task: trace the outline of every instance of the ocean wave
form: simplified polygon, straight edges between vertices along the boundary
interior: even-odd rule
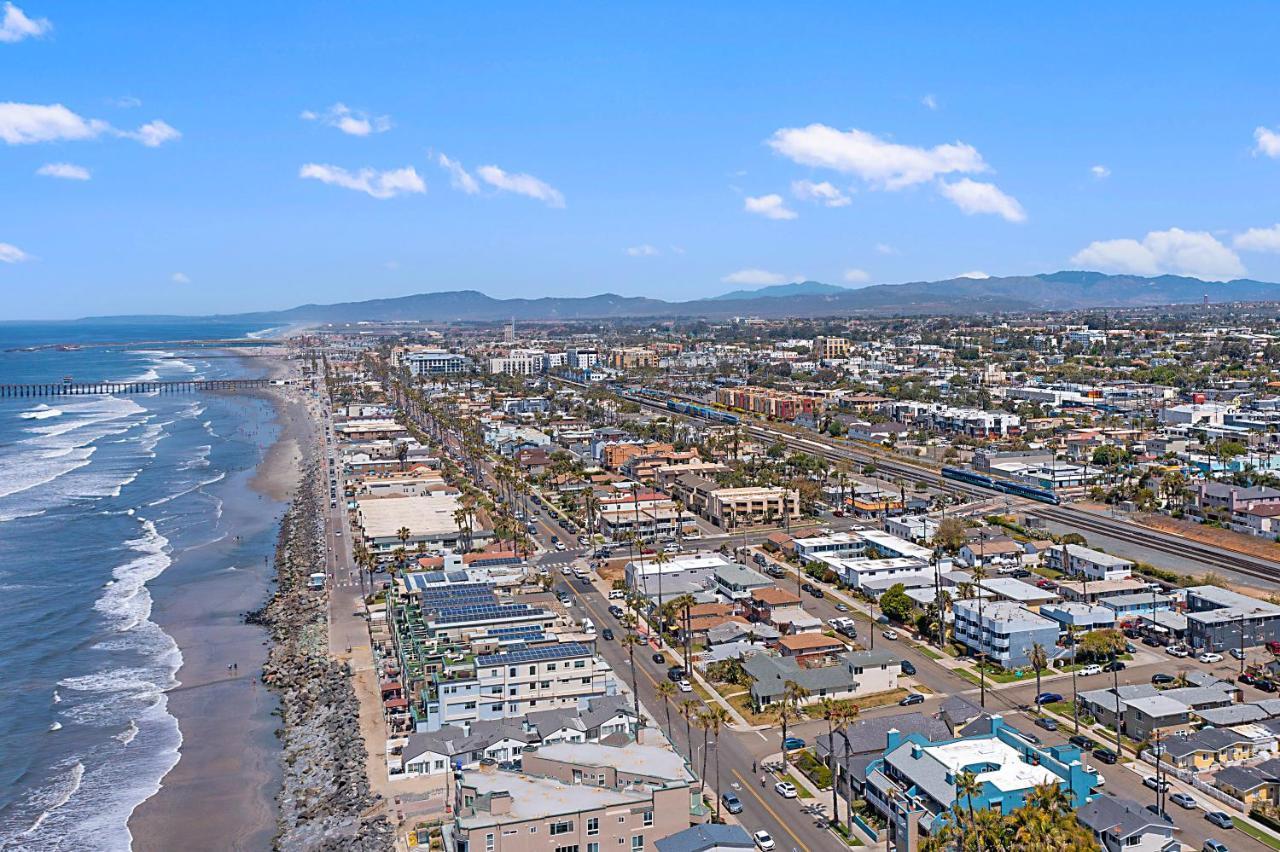
[[[177,465],[177,470],[188,470],[199,467],[201,468],[210,466],[209,456],[213,447],[208,444],[195,446],[193,456]]]
[[[146,506],[153,507],[163,505],[197,490],[204,487],[218,482],[225,478],[227,472],[223,471],[208,479],[199,482],[177,492],[149,502]]]
[[[113,569],[114,582],[93,605],[95,609],[113,619],[116,630],[122,632],[131,630],[149,618],[152,601],[145,584],[162,573],[172,563],[168,553],[169,540],[159,533],[151,520],[139,518],[143,529],[142,537],[127,541],[125,545],[137,552],[139,556]]]
[[[39,420],[49,419],[63,415],[62,411],[42,403],[32,409],[19,413],[18,417],[22,419]]]
[[[85,771],[84,764],[77,760],[70,768],[67,775],[60,784],[50,790],[46,801],[42,803],[44,807],[31,826],[23,832],[21,836],[27,836],[36,833],[50,815],[67,803],[76,792],[80,789]]]
[[[135,739],[139,731],[136,721],[131,718],[125,729],[112,737],[123,745],[127,745]]]

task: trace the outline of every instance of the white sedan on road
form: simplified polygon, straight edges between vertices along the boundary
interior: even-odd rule
[[[794,784],[784,781],[780,781],[775,784],[775,791],[783,797],[788,799],[797,798],[798,792]]]
[[[755,845],[763,852],[767,852],[774,849],[775,843],[770,834],[764,830],[760,830],[754,833],[753,838]]]
[[[1219,654],[1211,652],[1202,653],[1198,658],[1198,660],[1203,663],[1217,663],[1222,661],[1223,657]]]

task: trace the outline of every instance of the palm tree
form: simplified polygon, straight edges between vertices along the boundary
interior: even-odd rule
[[[955,782],[955,792],[957,801],[965,799],[967,807],[970,827],[972,827],[974,818],[974,797],[980,794],[982,787],[977,780],[976,775],[968,770],[963,770],[957,776]]]
[[[657,566],[658,592],[658,602],[660,606],[663,602],[663,595],[662,591],[663,579],[663,566],[667,564],[671,561],[664,549],[660,548],[652,555],[653,564]],[[661,634],[661,627],[659,631]]]
[[[688,671],[691,667],[691,643],[692,639],[691,628],[691,608],[697,604],[696,598],[687,593],[674,598],[671,602],[673,609],[681,613],[683,622],[684,667]]]
[[[715,764],[715,780],[714,789],[717,793],[721,789],[720,782],[720,763],[718,741],[721,728],[730,719],[727,712],[722,706],[713,703],[709,705],[703,715],[705,730],[714,735],[717,748]],[[717,796],[716,815],[716,821],[721,822],[721,801]],[[703,761],[705,770],[706,752],[705,739]]]
[[[667,724],[667,732],[670,737],[672,728],[671,723],[671,702],[677,693],[677,688],[675,684],[667,678],[657,684],[656,692],[663,702]]]
[[[406,527],[402,526],[396,533],[396,537],[401,543],[402,547],[408,544],[407,543],[408,539],[412,537],[411,531]]]
[[[835,701],[828,697],[822,697],[817,704],[821,717],[827,722],[828,744],[828,751],[832,773],[832,822],[838,822],[838,800],[837,796],[838,780],[838,770],[835,758],[835,729],[842,724],[846,714],[843,703]]]
[[[791,680],[785,680],[784,685],[784,690],[780,706],[779,717],[783,745],[782,750],[782,771],[786,774],[788,754],[786,746],[789,724],[792,719],[798,719],[800,715],[800,708],[804,700],[808,698],[810,693],[806,688]]]
[[[937,596],[940,626],[939,629],[939,647],[945,646],[947,639],[947,615],[951,608],[953,600],[951,593],[944,589],[939,592]]]
[[[980,702],[981,707],[985,708],[985,696],[986,690],[985,677],[986,657],[984,640],[981,634],[983,621],[983,605],[984,595],[980,583],[986,578],[986,572],[982,557],[972,568],[971,572],[974,582],[974,592],[977,596],[979,629],[980,633],[978,640],[979,646]]]
[[[1028,659],[1035,673],[1036,679],[1036,694],[1038,697],[1041,693],[1041,673],[1047,667],[1048,663],[1047,655],[1045,649],[1039,642],[1033,644],[1028,655]],[[1037,715],[1042,714],[1043,710],[1042,706],[1038,701],[1036,705]]]
[[[679,705],[679,711],[686,723],[686,743],[691,766],[692,764],[692,741],[691,728],[692,720],[696,715],[700,708],[699,702],[695,700],[686,700]]]
[[[637,682],[637,672],[634,657],[634,650],[637,645],[643,644],[643,640],[633,632],[629,632],[622,638],[621,643],[628,651],[631,674],[631,682],[633,694],[633,710],[637,718],[638,724],[643,724],[640,715]],[[632,625],[634,620],[628,620],[628,630]]]

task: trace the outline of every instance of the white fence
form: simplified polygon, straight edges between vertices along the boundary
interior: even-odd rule
[[[1249,809],[1244,802],[1231,796],[1218,788],[1198,778],[1195,774],[1171,765],[1166,761],[1159,764],[1162,772],[1172,775],[1180,780],[1243,813],[1248,813]],[[1157,760],[1154,754],[1149,750],[1143,750],[1139,755],[1141,759],[1153,765],[1157,765]]]

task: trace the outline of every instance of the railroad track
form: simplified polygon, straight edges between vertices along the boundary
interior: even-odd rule
[[[1136,529],[1131,524],[1110,520],[1070,506],[1052,506],[1032,503],[1023,509],[1028,514],[1173,555],[1271,582],[1280,581],[1280,564],[1189,541],[1174,535]],[[940,473],[910,464],[886,459],[873,452],[833,444],[821,439],[795,436],[785,431],[743,420],[742,424],[749,436],[766,441],[779,441],[789,448],[815,454],[829,461],[846,461],[861,464],[873,464],[880,470],[913,483],[922,482],[939,491],[986,499],[992,494],[985,489],[942,478]],[[690,420],[704,420],[696,416],[671,411],[663,404],[643,397],[623,395],[625,399],[647,408]],[[586,385],[557,377],[558,381],[581,388]]]

